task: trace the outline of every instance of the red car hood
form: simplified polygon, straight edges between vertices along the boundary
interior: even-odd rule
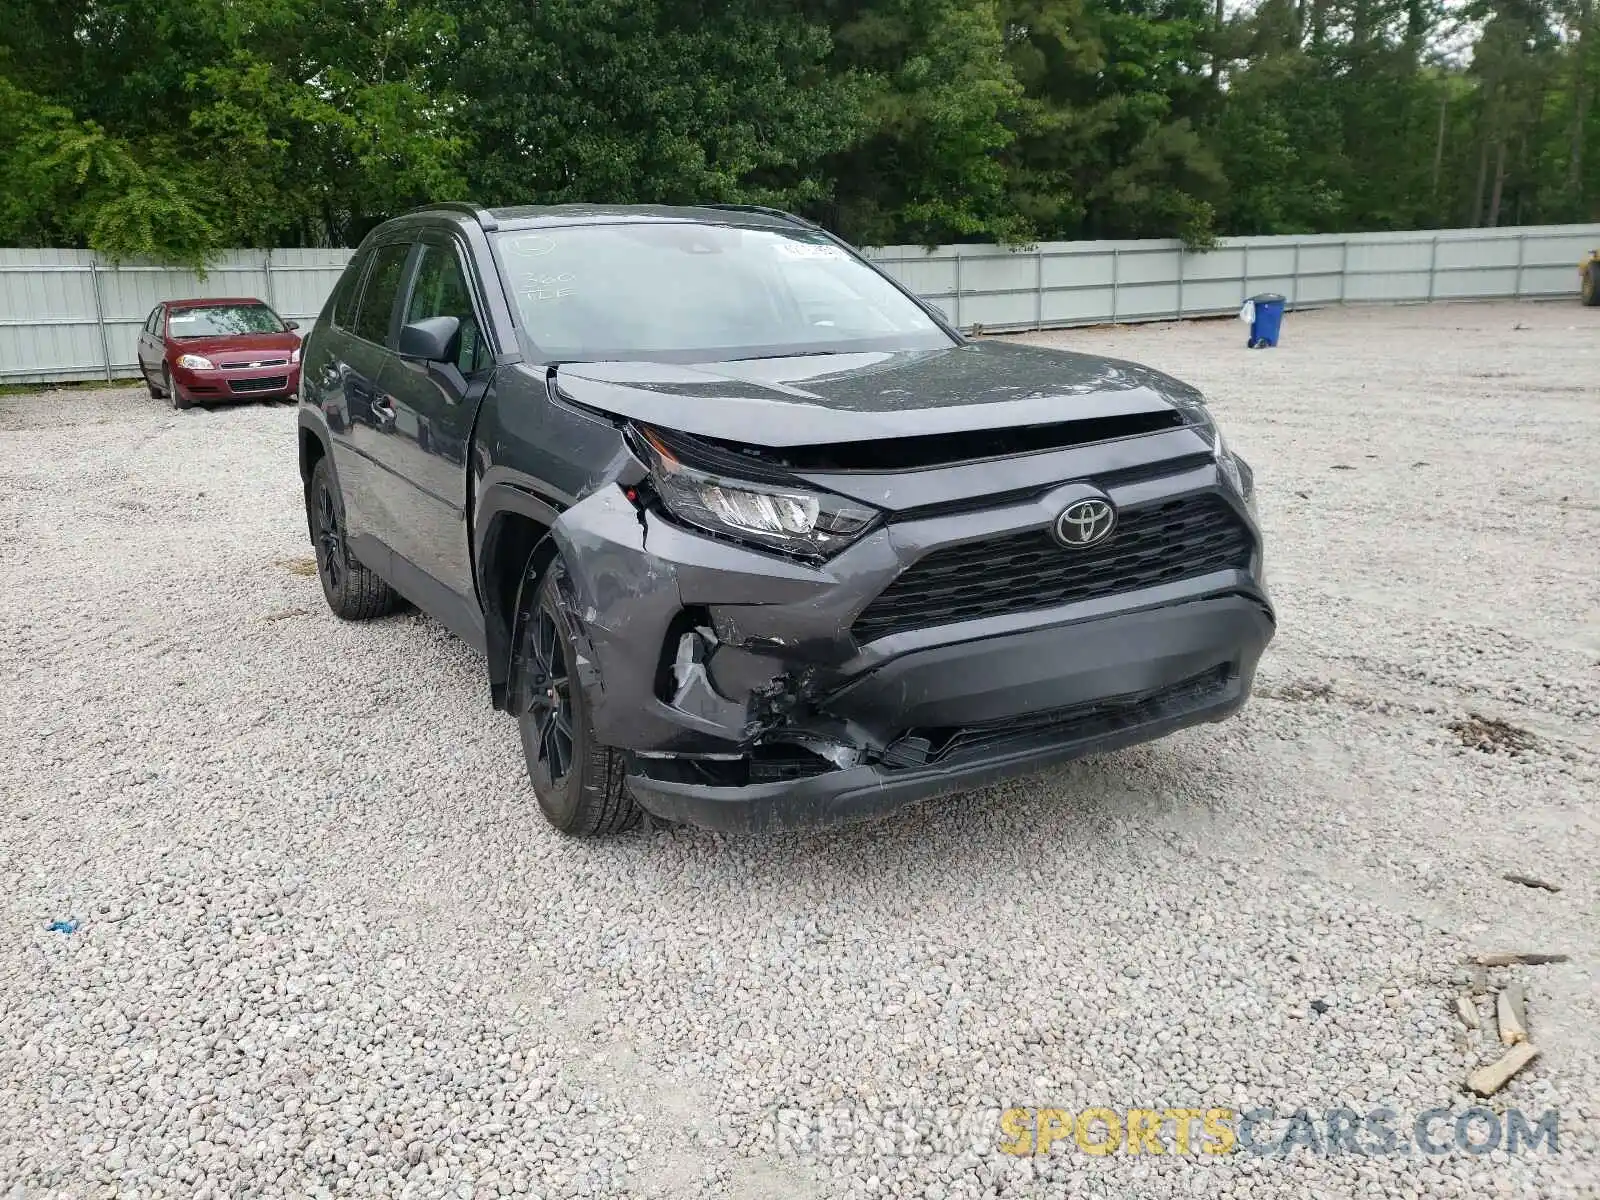
[[[300,344],[300,338],[294,331],[274,334],[253,334],[174,339],[169,339],[168,344],[176,354],[192,353],[212,357],[219,354],[241,354],[260,355],[274,352],[285,357]]]

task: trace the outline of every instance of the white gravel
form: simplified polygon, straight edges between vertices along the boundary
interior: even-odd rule
[[[334,621],[310,576],[287,406],[176,413],[134,389],[0,398],[0,1195],[979,1197],[1595,1196],[1600,1193],[1600,679],[1600,313],[1571,303],[1291,314],[1278,350],[1248,353],[1236,322],[1063,333],[1042,340],[1138,358],[1202,384],[1258,475],[1281,629],[1242,718],[856,828],[751,840],[674,829],[579,845],[550,833],[532,806],[513,725],[490,712],[481,664],[437,624],[413,614],[361,627]],[[1541,1058],[1489,1105],[1561,1113],[1558,1152],[1384,1156],[1089,1156],[1062,1144],[1048,1158],[1001,1155],[995,1110],[1009,1106],[1301,1108],[1467,1109],[1461,1082],[1496,1046],[1453,1015],[1470,951],[1564,951],[1570,963],[1489,974],[1522,981]],[[1518,755],[1467,748],[1449,726],[1472,715],[1504,719],[1534,738]],[[1556,894],[1504,882],[1508,870],[1559,883]]]

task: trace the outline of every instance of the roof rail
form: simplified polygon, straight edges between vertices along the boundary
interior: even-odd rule
[[[443,201],[421,206],[406,215],[412,215],[443,210],[468,215],[474,218],[486,232],[495,232],[499,229],[498,221],[491,212],[471,203],[460,201]]]
[[[781,218],[789,222],[812,228],[820,228],[814,222],[790,212],[773,207],[749,204],[723,203],[703,203],[695,206],[710,209],[729,211],[756,213]]]

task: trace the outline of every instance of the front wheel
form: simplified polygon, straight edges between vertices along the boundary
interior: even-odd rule
[[[519,605],[520,619],[512,666],[516,710],[526,762],[536,798],[547,821],[560,832],[577,837],[593,837],[624,832],[637,824],[642,814],[625,788],[623,754],[594,742],[586,699],[575,673],[577,635],[561,591],[564,568],[559,559],[539,579],[525,578],[524,587],[538,584],[532,602]]]
[[[163,377],[162,394],[171,397],[172,407],[176,410],[187,410],[190,406],[190,401],[182,396],[172,380],[169,367],[163,366]]]

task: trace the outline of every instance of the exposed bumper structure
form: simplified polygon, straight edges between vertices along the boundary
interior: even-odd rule
[[[1194,724],[1223,719],[1240,709],[1247,699],[1255,665],[1273,630],[1263,606],[1235,597],[1066,627],[1041,635],[965,644],[958,654],[929,655],[901,677],[930,668],[949,680],[964,680],[968,696],[978,698],[1005,685],[1004,670],[1032,647],[1040,653],[1031,674],[1042,687],[1044,663],[1063,663],[1060,692],[1095,696],[1069,708],[1048,710],[1025,719],[962,729],[950,738],[946,752],[918,767],[869,762],[793,780],[726,787],[661,776],[659,760],[639,759],[628,781],[638,802],[659,817],[727,831],[763,831],[874,815],[918,799],[966,790],[1072,759],[1157,738]],[[1139,654],[1139,639],[1148,633],[1160,643],[1162,655],[1153,661]],[[941,704],[960,703],[963,686],[934,687]],[[1176,676],[1152,688],[1130,691],[1130,685]],[[1071,665],[1077,651],[1091,661]],[[1209,668],[1184,674],[1203,661]]]
[[[1225,718],[1243,706],[1275,621],[1262,581],[1259,533],[1246,506],[1210,464],[1107,492],[1156,534],[1189,537],[1178,503],[1201,502],[1229,527],[1184,545],[1211,547],[1188,572],[1157,547],[1125,562],[1079,560],[1132,586],[1085,590],[1054,554],[1029,550],[1028,531],[1045,528],[1077,485],[1063,485],[1026,500],[889,524],[822,565],[800,563],[695,533],[628,502],[619,489],[605,489],[567,511],[552,530],[570,570],[568,603],[580,632],[580,676],[598,741],[631,751],[628,781],[637,802],[660,817],[725,830],[764,830],[858,817]],[[931,588],[895,602],[922,618],[947,587],[955,605],[924,626],[902,624],[889,634],[864,613],[916,564],[954,547],[955,583],[935,571]],[[1014,547],[999,585],[961,565],[964,547]]]

